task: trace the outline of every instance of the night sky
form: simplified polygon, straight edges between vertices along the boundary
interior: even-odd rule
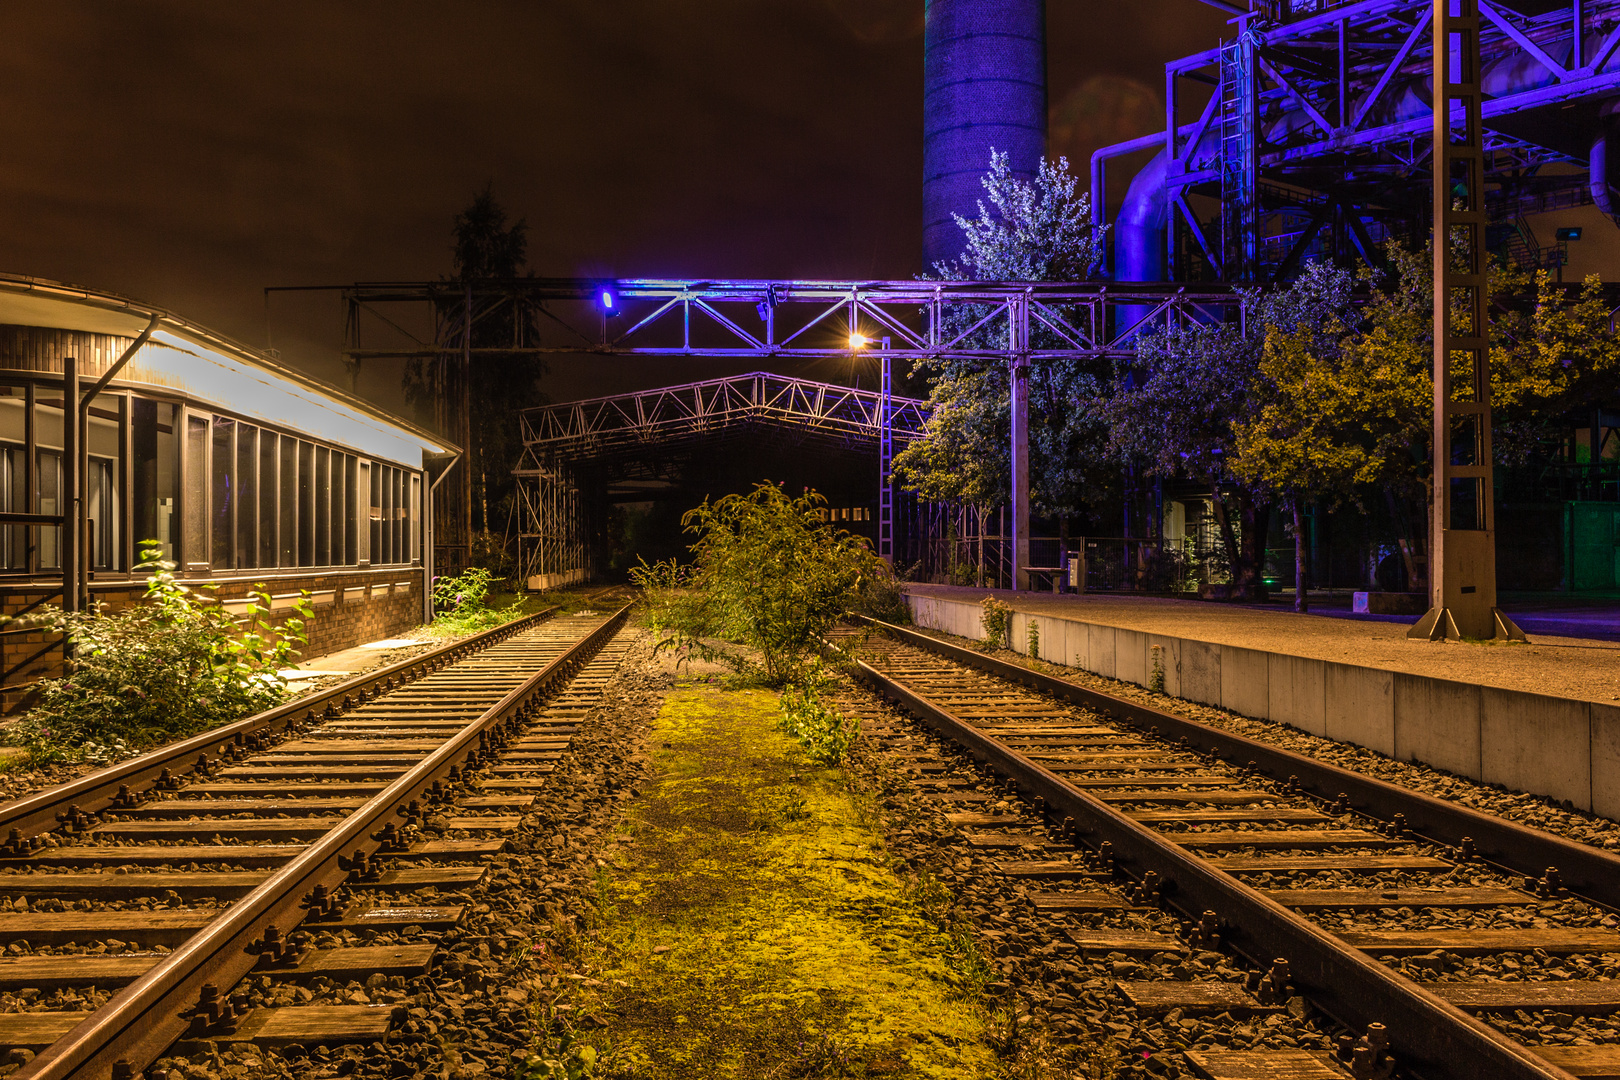
[[[432,278],[450,272],[449,222],[487,182],[513,215],[530,223],[530,266],[541,275],[907,278],[920,269],[922,0],[716,0],[707,4],[581,0],[461,3],[60,3],[10,6],[0,57],[0,270],[103,288],[158,303],[255,346],[266,344],[265,286]],[[1162,129],[1163,61],[1213,44],[1230,31],[1221,13],[1192,0],[1048,0],[1052,154],[1068,154],[1082,178],[1096,146]],[[283,358],[331,380],[338,378],[339,308],[334,299],[277,299],[272,324]],[[615,370],[558,362],[546,390],[556,399],[709,375],[703,364],[632,361]],[[400,404],[391,373],[370,371],[360,389],[392,408]]]

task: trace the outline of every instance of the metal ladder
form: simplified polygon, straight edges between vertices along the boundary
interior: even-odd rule
[[[1223,276],[1228,280],[1252,280],[1257,261],[1258,206],[1257,121],[1254,51],[1257,39],[1246,31],[1236,41],[1222,46],[1220,61],[1222,225],[1224,252]]]

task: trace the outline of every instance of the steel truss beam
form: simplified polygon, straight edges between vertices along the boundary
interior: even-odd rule
[[[526,581],[544,583],[589,570],[585,509],[574,467],[585,462],[633,462],[645,466],[658,460],[660,451],[700,441],[717,450],[729,435],[776,428],[789,438],[842,448],[872,449],[880,454],[922,436],[928,415],[922,401],[844,386],[761,372],[530,409],[519,414],[524,450],[518,469],[520,573]],[[889,529],[886,554],[893,559],[892,516],[883,518]]]
[[[531,279],[462,285],[438,282],[370,283],[311,288],[341,290],[351,312],[343,353],[352,366],[373,358],[426,358],[461,352],[467,329],[509,307],[517,314],[513,326],[535,326],[509,345],[470,348],[471,356],[596,353],[630,357],[705,357],[809,360],[852,357],[851,334],[890,338],[892,359],[1029,356],[1030,360],[1132,356],[1134,338],[1146,329],[1230,318],[1237,298],[1222,286],[1120,285],[1097,282],[1079,283],[621,279]],[[382,315],[387,305],[424,305],[435,314],[435,341],[428,345],[406,327],[409,320]],[[361,343],[362,314],[375,316],[392,342],[367,346]],[[1034,335],[1026,343],[1015,338],[1025,310]],[[605,314],[598,300],[605,287],[614,296],[615,310]],[[945,315],[971,311],[968,322]]]
[[[771,425],[845,446],[864,445],[876,451],[882,443],[882,393],[845,386],[759,372],[751,374],[534,408],[519,413],[526,460],[518,475],[552,460],[600,459],[643,454],[648,448],[694,437],[720,437],[729,427]],[[927,418],[923,401],[891,396],[889,422],[895,439],[905,443],[922,436]]]

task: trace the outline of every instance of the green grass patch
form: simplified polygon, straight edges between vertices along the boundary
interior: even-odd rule
[[[778,726],[778,697],[766,691],[691,687],[671,692],[653,728],[655,779],[632,810],[621,869],[602,878],[603,928],[596,940],[611,1023],[605,1034],[614,1048],[608,1066],[618,1076],[970,1078],[995,1072],[978,998],[984,973],[963,958],[964,943],[929,916],[929,898],[896,877],[838,770],[820,767]]]

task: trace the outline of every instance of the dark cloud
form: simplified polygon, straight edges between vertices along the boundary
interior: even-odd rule
[[[449,220],[486,181],[531,228],[531,264],[543,274],[908,276],[918,268],[921,156],[921,0],[715,0],[702,4],[649,0],[487,0],[478,4],[261,2],[228,4],[158,0],[142,4],[64,3],[12,6],[0,52],[0,268],[121,291],[168,305],[249,342],[263,342],[263,285],[434,277],[449,270]],[[1160,86],[1165,58],[1212,44],[1225,28],[1217,14],[1191,0],[1049,0],[1051,97],[1060,110],[1083,85]],[[288,303],[279,341],[291,358],[331,377],[339,328],[336,310]],[[1079,159],[1090,136],[1065,136],[1064,151]],[[1135,106],[1095,130],[1125,131]]]

